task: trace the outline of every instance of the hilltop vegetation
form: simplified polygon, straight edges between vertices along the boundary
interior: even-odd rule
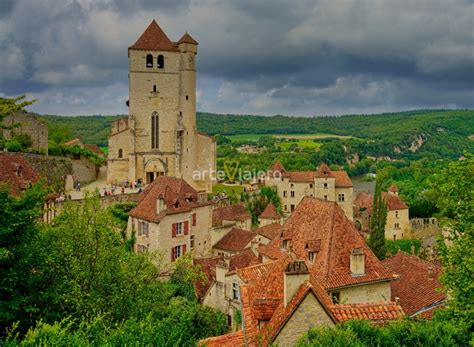
[[[467,137],[474,135],[474,110],[420,110],[406,112],[371,115],[352,115],[332,117],[315,117],[311,118],[279,116],[226,115],[207,113],[198,113],[197,118],[198,129],[211,135],[264,134],[301,134],[324,133],[368,139],[380,140],[393,145],[410,147],[413,141],[420,137],[427,143],[428,151],[436,147],[441,143],[451,151],[459,147],[474,151],[474,142]],[[123,116],[86,116],[69,117],[45,115],[39,117],[47,123],[52,133],[68,131],[72,137],[81,136],[85,142],[106,146],[111,122]]]

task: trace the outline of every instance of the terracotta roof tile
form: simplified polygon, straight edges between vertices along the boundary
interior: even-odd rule
[[[270,167],[269,171],[272,172],[282,172],[280,173],[286,172],[285,168],[279,160],[278,160]]]
[[[177,45],[171,41],[160,27],[154,19],[140,37],[129,49],[136,50],[143,50],[166,51],[174,51],[179,52]]]
[[[130,211],[130,216],[152,222],[158,223],[165,215],[170,214],[190,211],[194,208],[210,204],[210,202],[199,202],[197,191],[193,188],[183,179],[163,176],[158,177],[149,185],[145,189],[140,195],[138,205]],[[157,214],[157,201],[159,197],[163,197],[165,208]]]
[[[40,177],[33,167],[24,159],[22,155],[6,153],[0,153],[0,185],[6,185],[10,187],[10,191],[12,195],[17,196],[20,194],[21,190],[28,188],[29,185],[37,182]]]
[[[278,237],[275,237],[269,244],[265,245],[261,245],[257,248],[257,252],[258,252],[260,256],[264,256],[270,259],[275,260],[279,258],[283,253],[282,249],[281,248],[281,243]],[[258,231],[260,229],[257,229],[257,233]]]
[[[244,221],[252,218],[251,216],[242,204],[235,204],[237,205],[232,205],[221,207],[216,208],[213,210],[212,219],[213,225],[222,225],[223,220],[234,221]]]
[[[332,171],[332,173],[335,178],[335,182],[336,187],[344,188],[347,187],[353,187],[353,184],[349,176],[346,171]]]
[[[92,152],[100,156],[105,157],[105,153],[100,149],[100,147],[95,144],[86,144],[83,146]]]
[[[369,320],[375,323],[384,323],[388,321],[402,318],[404,314],[402,307],[394,302],[380,302],[376,303],[369,303],[347,304],[339,304],[331,305],[330,309],[336,319],[340,322],[354,319],[363,320]]]
[[[400,304],[408,315],[413,316],[419,311],[440,303],[446,299],[446,294],[441,291],[442,286],[438,279],[441,272],[441,267],[431,262],[425,261],[419,258],[400,251],[394,256],[383,261],[383,264],[399,275],[398,279],[392,282],[391,286],[392,300],[398,297]]]
[[[348,220],[343,211],[336,203],[322,200],[305,196],[283,227],[283,238],[290,240],[290,249],[298,259],[307,259],[307,242],[314,240],[320,240],[320,249],[317,253],[314,263],[309,265],[310,271],[315,274],[319,282],[326,289],[342,287],[355,284],[390,280],[396,277],[394,273],[386,269],[369,248],[350,220]],[[350,255],[353,248],[361,248],[365,255],[365,275],[355,277],[350,274]]]
[[[353,184],[346,171],[331,171],[324,163],[318,167],[317,171],[299,171],[285,172],[282,176],[288,178],[292,182],[313,182],[315,178],[335,178],[335,186],[342,188],[349,187],[353,187]]]
[[[190,34],[186,32],[178,41],[177,44],[186,43],[190,44],[194,44],[196,45],[199,43],[193,38],[192,38]]]
[[[282,226],[278,223],[272,223],[256,229],[255,232],[265,237],[270,240],[272,240],[280,235]]]
[[[232,228],[229,232],[218,241],[213,247],[217,249],[232,252],[239,252],[243,250],[255,237],[257,233],[250,231],[236,228]]]
[[[318,166],[316,170],[315,177],[319,178],[323,178],[334,177],[331,170],[330,169],[327,165],[323,163]]]
[[[214,337],[207,338],[199,341],[198,344],[199,346],[216,347],[240,347],[244,345],[244,340],[243,333],[240,329],[240,331],[230,333]]]
[[[229,272],[234,272],[238,269],[244,268],[253,265],[261,263],[257,257],[251,249],[252,248],[247,248],[235,255],[230,257],[229,260]]]
[[[263,212],[260,214],[259,218],[266,219],[280,220],[281,216],[278,212],[275,206],[272,202],[269,202]]]
[[[209,289],[215,281],[216,277],[216,267],[219,261],[223,261],[223,256],[214,256],[216,257],[201,258],[197,258],[193,260],[194,264],[199,267],[206,277],[204,281],[195,281],[195,287],[197,296],[201,299],[205,296]]]
[[[400,197],[391,193],[383,192],[382,193],[382,198],[386,201],[388,209],[391,210],[395,210],[408,209],[408,206],[402,201]]]
[[[353,204],[357,211],[362,210],[366,210],[369,216],[371,215],[373,202],[373,195],[363,192],[359,192],[354,199]],[[393,194],[385,192],[382,192],[381,196],[387,204],[387,208],[391,211],[395,210],[408,209],[408,207],[401,199],[401,198]]]

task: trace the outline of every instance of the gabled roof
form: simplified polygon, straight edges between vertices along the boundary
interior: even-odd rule
[[[212,215],[212,225],[222,225],[223,220],[232,221],[244,221],[252,218],[251,216],[242,204],[235,204],[237,205],[232,205],[220,207],[214,209]]]
[[[382,192],[381,194],[387,205],[388,210],[395,210],[408,209],[408,207],[399,196],[392,194],[393,193]]]
[[[401,306],[394,302],[379,302],[377,303],[369,303],[347,304],[336,304],[331,306],[330,309],[337,321],[342,322],[355,319],[362,320],[368,320],[378,324],[382,324],[388,321],[398,319],[404,317],[404,312]]]
[[[100,147],[95,144],[86,144],[83,146],[92,152],[100,156],[104,157],[105,155],[105,154],[100,148]]]
[[[196,281],[195,284],[196,293],[199,299],[204,297],[208,291],[215,281],[216,277],[216,267],[220,261],[224,260],[223,256],[213,256],[215,257],[201,258],[195,258],[193,261],[194,264],[199,267],[204,274],[206,278],[202,281]]]
[[[354,186],[351,180],[346,171],[335,171],[331,170],[326,164],[322,164],[317,167],[316,171],[299,171],[283,172],[283,177],[288,178],[290,182],[307,182],[309,183],[314,182],[315,178],[335,178],[335,186],[339,188],[349,188]]]
[[[215,347],[242,347],[244,340],[242,329],[238,331],[214,337],[203,339],[198,342],[198,346]]]
[[[391,271],[386,269],[367,245],[362,236],[358,233],[353,224],[345,215],[343,211],[336,203],[309,197],[304,197],[293,213],[283,226],[283,239],[290,240],[289,245],[291,251],[298,259],[308,259],[308,242],[314,240],[320,240],[319,248],[314,263],[309,265],[310,272],[315,274],[320,284],[326,289],[336,288],[364,283],[391,280],[395,278],[395,274]],[[355,248],[361,248],[365,255],[365,275],[353,277],[350,270],[350,253]],[[279,242],[281,248],[281,239],[274,239],[275,243]]]
[[[198,42],[193,38],[191,36],[187,31],[179,40],[177,43],[178,44],[185,43],[198,45]]]
[[[234,255],[229,258],[229,273],[233,273],[238,269],[244,268],[252,265],[259,264],[261,263],[254,253],[251,248],[247,248],[235,255]]]
[[[28,161],[25,160],[20,154],[0,153],[0,185],[6,185],[10,187],[10,191],[13,196],[18,196],[22,190],[28,188],[29,185],[35,183],[39,180],[40,176]]]
[[[278,220],[282,217],[281,216],[272,202],[269,202],[266,207],[260,215],[259,217],[263,219],[269,219]]]
[[[423,260],[415,256],[399,251],[395,256],[385,259],[383,264],[399,275],[398,279],[392,282],[391,289],[392,301],[398,296],[400,304],[405,312],[411,316],[423,311],[427,308],[440,305],[446,298],[446,294],[440,290],[443,288],[438,279],[442,270],[440,266],[434,263]]]
[[[320,178],[325,178],[334,177],[331,170],[330,169],[327,165],[323,163],[324,164],[319,165],[317,168],[316,172],[315,177]]]
[[[254,232],[237,228],[232,228],[229,232],[218,241],[213,247],[214,248],[226,251],[233,252],[240,252],[255,238],[256,234]]]
[[[269,171],[272,172],[286,172],[286,171],[282,163],[278,160],[270,167]]]
[[[159,223],[162,218],[168,214],[178,213],[191,211],[194,208],[210,204],[210,202],[199,202],[196,190],[190,186],[187,182],[182,179],[164,176],[159,176],[139,195],[139,204],[130,211],[130,216],[152,222]],[[157,199],[161,197],[164,201],[164,209],[157,214]]]
[[[154,19],[137,41],[133,45],[128,48],[134,50],[143,50],[166,51],[174,51],[179,52],[179,50],[176,43],[172,42],[157,23]]]
[[[282,226],[278,223],[272,223],[256,229],[255,231],[256,233],[265,237],[270,240],[272,240],[280,235]]]

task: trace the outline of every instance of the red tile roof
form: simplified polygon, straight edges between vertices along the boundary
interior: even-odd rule
[[[283,239],[289,240],[290,250],[298,259],[308,259],[307,246],[309,241],[320,240],[320,249],[317,253],[314,263],[309,265],[310,271],[315,274],[320,284],[326,289],[332,289],[357,284],[390,280],[395,278],[395,274],[385,268],[372,252],[361,235],[356,230],[353,223],[346,217],[343,211],[336,203],[305,196],[283,227]],[[353,277],[350,270],[350,255],[353,248],[361,248],[365,255],[365,275]],[[281,244],[281,240],[276,239],[272,242]]]
[[[280,173],[286,172],[285,168],[279,160],[278,160],[270,167],[269,171],[272,172],[282,172]]]
[[[199,341],[197,346],[218,347],[243,347],[243,333],[240,329],[240,331],[230,333],[214,337],[207,338]]]
[[[281,257],[283,253],[280,240],[278,238],[274,238],[269,244],[265,245],[261,245],[257,248],[257,252],[258,252],[260,256],[264,256],[270,259],[275,260]],[[260,229],[257,229],[257,233],[258,231]]]
[[[194,44],[197,45],[198,43],[195,39],[190,36],[187,32],[178,40],[177,44],[186,43],[190,44]]]
[[[179,52],[177,44],[171,41],[160,27],[154,19],[140,37],[129,49],[134,50],[143,50],[166,51],[172,51]]]
[[[0,153],[0,185],[5,185],[10,187],[11,195],[18,196],[22,190],[28,188],[29,185],[35,183],[40,179],[39,174],[35,170],[23,156],[18,154]]]
[[[360,320],[369,320],[375,323],[384,323],[391,320],[395,320],[404,317],[404,312],[402,307],[394,302],[379,302],[377,303],[369,303],[347,304],[336,304],[331,306],[330,309],[337,321],[342,322],[355,319]]]
[[[382,192],[382,197],[385,201],[387,204],[388,210],[395,210],[408,209],[408,206],[402,201],[400,197],[394,194],[385,192]]]
[[[269,202],[263,212],[260,214],[259,218],[266,219],[270,219],[279,220],[281,217],[276,208],[272,202]]]
[[[282,226],[278,223],[272,223],[256,229],[255,231],[256,233],[265,237],[270,240],[272,240],[280,235]]]
[[[369,216],[371,215],[373,202],[373,195],[363,192],[359,192],[353,202],[353,204],[356,208],[356,210],[366,210]],[[400,197],[391,193],[383,192],[382,191],[381,195],[384,200],[387,204],[387,207],[389,211],[405,209],[408,209],[408,206],[402,201]]]
[[[223,220],[232,221],[244,221],[252,218],[249,213],[242,204],[237,204],[235,205],[231,205],[222,207],[214,208],[212,216],[212,221],[213,225],[222,225]]]
[[[95,144],[85,144],[84,147],[96,154],[100,156],[105,157],[105,153],[100,149],[100,147]]]
[[[162,218],[168,214],[178,213],[191,211],[194,208],[210,204],[210,202],[199,202],[197,191],[193,188],[183,179],[163,176],[159,176],[139,195],[139,204],[130,211],[130,216],[152,222],[159,223]],[[164,198],[164,209],[157,214],[157,201],[159,197]]]
[[[218,241],[213,247],[222,250],[232,252],[239,252],[246,248],[249,243],[254,239],[257,234],[254,232],[246,230],[236,228],[232,228],[229,232]]]
[[[75,138],[75,139],[68,141],[63,144],[65,146],[75,146],[73,145],[83,146],[83,144],[80,138]]]
[[[442,286],[438,279],[442,269],[439,265],[431,262],[425,261],[419,258],[400,251],[394,256],[383,261],[383,264],[399,275],[398,279],[392,282],[391,286],[392,300],[398,297],[400,304],[408,315],[413,316],[419,311],[441,303],[446,299],[446,294],[441,291]]]
[[[229,272],[234,272],[238,269],[244,268],[253,265],[261,263],[257,257],[251,249],[252,248],[247,248],[235,255],[230,257],[229,260]]]
[[[216,267],[219,262],[224,260],[223,256],[214,256],[216,257],[200,258],[193,259],[193,263],[200,268],[204,274],[206,278],[201,281],[196,281],[195,284],[196,293],[199,299],[204,297],[208,291],[215,281],[216,277]]]
[[[334,171],[330,170],[328,166],[323,164],[318,167],[316,171],[299,171],[285,172],[282,176],[287,178],[292,182],[313,182],[317,178],[335,178],[335,186],[342,188],[349,187],[353,187],[353,184],[346,171]]]

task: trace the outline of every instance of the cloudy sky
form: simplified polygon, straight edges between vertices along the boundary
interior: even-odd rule
[[[0,0],[0,96],[28,95],[38,100],[30,110],[42,113],[71,115],[84,114],[127,114],[127,47],[134,43],[154,17],[172,40],[177,40],[187,30],[199,42],[198,65],[198,110],[222,113],[312,115],[358,113],[371,113],[419,108],[474,108],[474,1],[470,0],[287,0],[202,0]]]

